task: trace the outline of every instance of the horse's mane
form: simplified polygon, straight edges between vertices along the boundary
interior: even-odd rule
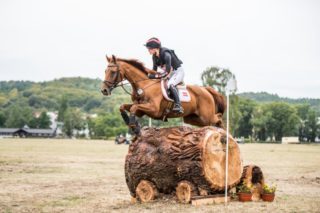
[[[148,75],[147,69],[146,68],[143,63],[135,59],[117,59],[119,60],[127,63],[133,66],[144,73],[144,74]]]

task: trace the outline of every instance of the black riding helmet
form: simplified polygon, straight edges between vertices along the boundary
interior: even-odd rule
[[[161,43],[159,39],[154,37],[153,37],[149,39],[148,39],[145,45],[144,43],[144,47],[145,46],[148,48],[159,48],[161,47]]]

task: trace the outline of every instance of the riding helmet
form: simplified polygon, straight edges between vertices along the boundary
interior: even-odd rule
[[[149,39],[148,39],[145,45],[143,46],[146,46],[148,48],[159,48],[161,47],[161,43],[159,39],[154,37],[153,37]]]

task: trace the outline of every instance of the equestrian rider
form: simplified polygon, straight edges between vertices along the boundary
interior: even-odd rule
[[[183,114],[183,111],[176,86],[183,81],[184,75],[184,71],[181,65],[182,61],[177,57],[173,50],[166,48],[161,46],[161,41],[157,38],[153,37],[148,40],[145,45],[152,56],[153,64],[153,70],[157,71],[158,66],[159,67],[163,68],[164,72],[157,72],[157,74],[150,74],[148,75],[150,79],[159,79],[164,77],[169,76],[168,84],[167,84],[171,95],[175,103],[172,111],[179,114]]]

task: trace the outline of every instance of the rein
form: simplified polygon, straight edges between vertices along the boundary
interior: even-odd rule
[[[123,80],[119,82],[117,82],[117,85],[113,88],[116,88],[120,86],[122,87],[122,88],[127,94],[132,95],[130,92],[125,89],[124,85],[127,85],[131,83],[123,83],[124,80]],[[160,81],[157,81],[153,83],[142,88],[140,89],[144,90],[155,84],[159,82]],[[143,79],[138,81],[132,82],[135,83],[136,83],[147,80],[151,80],[149,79]],[[119,86],[118,83],[121,83]]]
[[[106,84],[111,84],[111,85],[110,89],[112,90],[120,86],[122,87],[122,88],[127,94],[132,95],[129,91],[125,89],[124,85],[130,84],[130,82],[128,83],[123,83],[124,79],[120,74],[120,72],[119,65],[110,65],[107,67],[117,67],[116,73],[118,74],[115,77],[113,83],[112,81],[104,80],[103,83]],[[151,84],[146,86],[146,87],[140,89],[144,90],[153,85],[159,82],[160,81],[157,81]],[[133,84],[148,80],[151,80],[149,79],[143,79],[141,80],[140,80],[132,82]],[[120,81],[115,81],[119,78],[119,74],[121,78]]]

